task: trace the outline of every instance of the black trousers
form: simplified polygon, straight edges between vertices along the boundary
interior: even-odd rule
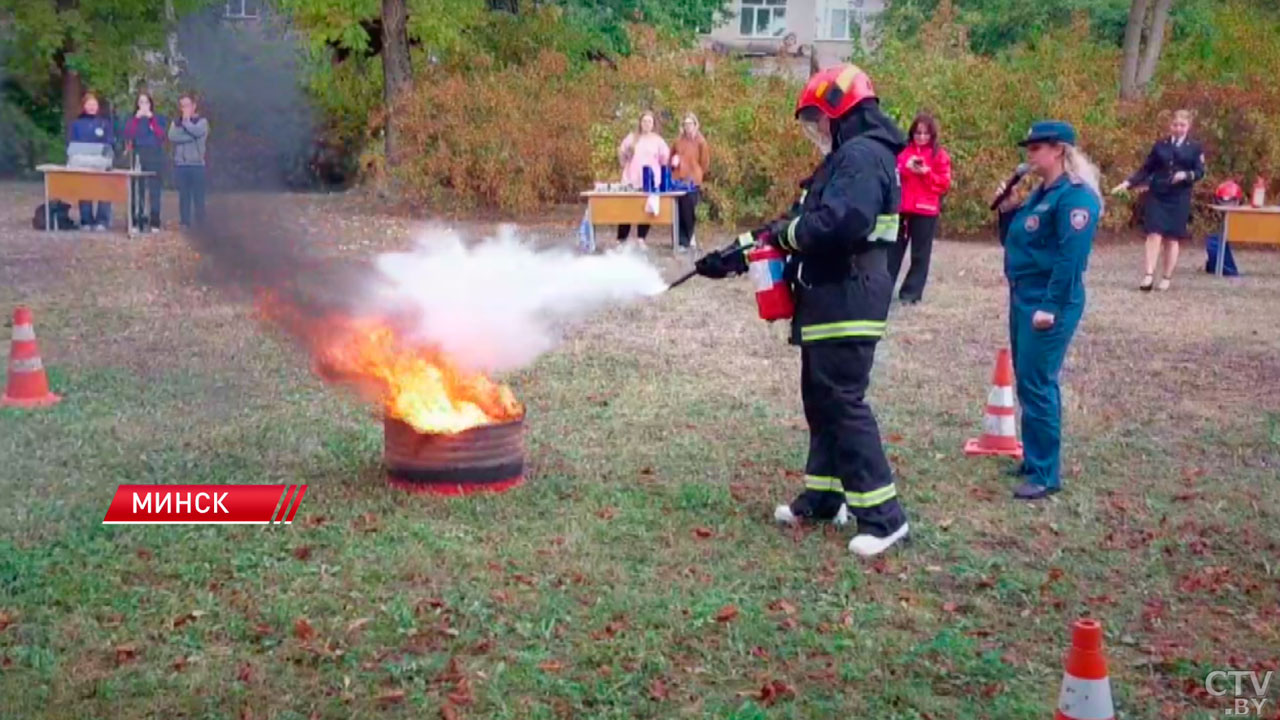
[[[678,198],[679,228],[679,235],[678,242],[681,247],[688,247],[694,232],[696,221],[696,207],[700,199],[698,190],[693,190]]]
[[[133,179],[133,199],[134,205],[129,215],[137,225],[141,226],[149,203],[149,218],[151,226],[158,227],[160,223],[162,199],[163,178],[161,174],[164,168],[165,160],[163,149],[158,146],[135,147],[141,170],[157,173],[151,177]]]
[[[620,241],[626,241],[630,235],[631,225],[619,225],[618,229],[617,238]],[[638,236],[641,240],[646,238],[650,229],[650,225],[646,224],[641,224],[637,226],[638,230]]]
[[[876,344],[865,342],[832,342],[803,346],[801,388],[806,419],[810,430],[810,446],[806,467],[806,489],[792,505],[794,515],[827,520],[837,513],[841,503],[847,503],[857,522],[858,533],[886,537],[900,528],[907,520],[898,500],[890,466],[882,446],[877,422],[864,397],[869,385]]]
[[[939,217],[911,214],[902,214],[897,242],[890,250],[888,259],[890,276],[896,281],[909,243],[911,263],[905,278],[899,291],[899,299],[906,301],[917,301],[922,299],[928,275],[933,241]]]

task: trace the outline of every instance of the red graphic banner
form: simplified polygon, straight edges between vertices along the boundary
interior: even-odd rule
[[[104,524],[291,524],[308,485],[216,485],[120,485],[104,518]]]

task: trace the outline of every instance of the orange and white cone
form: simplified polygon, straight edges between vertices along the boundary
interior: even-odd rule
[[[983,434],[978,438],[969,440],[964,447],[965,454],[971,456],[1005,456],[1019,459],[1023,458],[1023,444],[1017,439],[1015,414],[1012,359],[1009,349],[1003,348],[998,351],[993,379],[993,386],[988,396],[983,425]]]
[[[1101,623],[1091,619],[1080,619],[1074,625],[1072,631],[1072,644],[1066,658],[1064,674],[1057,709],[1054,716],[1055,720],[1113,720],[1115,715],[1106,659],[1102,647],[1103,633]]]
[[[61,398],[49,390],[47,378],[38,349],[31,312],[28,308],[20,306],[15,311],[13,320],[11,353],[9,358],[7,383],[0,405],[30,408],[52,405],[58,402]]]

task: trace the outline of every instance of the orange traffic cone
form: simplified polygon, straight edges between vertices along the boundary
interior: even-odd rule
[[[1115,715],[1106,659],[1102,649],[1103,630],[1100,621],[1089,619],[1080,619],[1074,625],[1072,631],[1072,644],[1066,658],[1065,667],[1055,720],[1113,720]]]
[[[998,351],[992,389],[988,397],[983,425],[983,433],[979,438],[968,440],[964,449],[966,455],[989,455],[1005,456],[1021,459],[1023,455],[1023,447],[1016,434],[1013,381],[1013,371],[1010,351],[1005,347]]]
[[[11,351],[8,363],[8,376],[7,385],[0,405],[28,408],[52,405],[62,399],[50,391],[38,348],[32,320],[32,313],[27,307],[19,306],[14,312]]]

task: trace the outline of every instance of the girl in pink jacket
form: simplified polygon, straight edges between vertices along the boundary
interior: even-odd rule
[[[650,111],[645,111],[640,118],[637,131],[628,134],[619,147],[618,154],[622,176],[622,182],[631,185],[637,192],[643,188],[643,167],[650,167],[653,173],[655,184],[661,177],[661,170],[670,160],[670,151],[668,145],[657,131],[655,115]],[[622,243],[629,238],[631,225],[619,225],[617,240]],[[642,248],[650,228],[649,224],[639,224],[638,235]]]
[[[911,264],[899,292],[900,302],[915,303],[921,301],[928,274],[933,239],[936,232],[942,197],[950,190],[952,179],[950,158],[940,144],[937,121],[928,113],[919,113],[910,126],[908,145],[897,158],[902,191],[899,234],[896,245],[890,250],[889,271],[895,283],[909,244]]]

